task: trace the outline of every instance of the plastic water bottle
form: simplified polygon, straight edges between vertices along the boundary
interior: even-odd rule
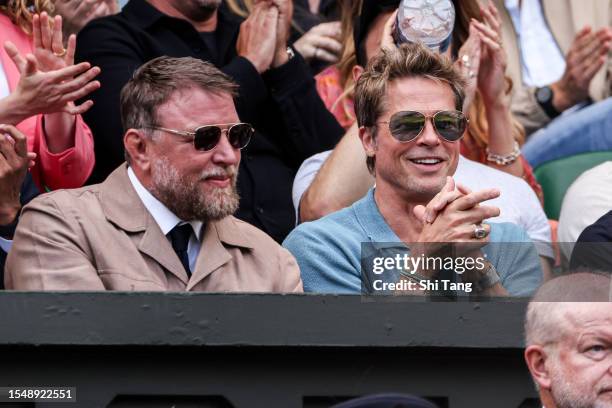
[[[433,49],[440,52],[445,52],[450,44],[455,21],[455,9],[451,0],[402,0],[400,3],[396,21],[394,37],[397,45],[407,42],[421,42]]]

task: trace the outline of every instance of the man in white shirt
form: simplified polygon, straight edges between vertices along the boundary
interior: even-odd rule
[[[209,63],[193,58],[159,57],[140,67],[122,90],[121,103],[126,163],[119,166],[103,183],[74,190],[59,190],[39,197],[24,208],[7,261],[5,283],[7,289],[32,290],[208,291],[291,292],[303,290],[297,265],[293,257],[262,231],[233,217],[238,205],[236,181],[241,149],[247,145],[254,131],[250,125],[239,122],[233,100],[237,87],[231,79]]]

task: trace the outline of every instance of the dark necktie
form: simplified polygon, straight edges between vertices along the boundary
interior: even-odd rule
[[[182,224],[174,227],[168,234],[170,238],[171,242],[173,248],[180,260],[189,277],[191,275],[191,271],[189,266],[188,249],[188,244],[193,230],[190,224]]]

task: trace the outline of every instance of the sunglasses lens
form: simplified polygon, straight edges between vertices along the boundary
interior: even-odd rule
[[[194,146],[196,150],[207,151],[212,150],[216,146],[219,141],[222,132],[220,128],[216,126],[204,126],[197,129],[196,132],[194,142]]]
[[[423,130],[426,118],[422,113],[413,111],[408,111],[404,112],[398,112],[391,117],[389,124],[390,134],[396,139],[401,142],[406,142],[415,139],[420,133]]]
[[[244,123],[239,123],[231,127],[228,133],[228,138],[231,145],[235,148],[241,149],[247,146],[251,138],[254,133],[254,129],[248,124]]]
[[[466,119],[463,113],[454,111],[441,111],[436,114],[434,118],[434,122],[436,130],[442,138],[448,141],[457,141],[462,137],[467,125]]]

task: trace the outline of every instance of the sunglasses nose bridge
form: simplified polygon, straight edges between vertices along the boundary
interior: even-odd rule
[[[438,132],[435,126],[434,119],[435,115],[424,115],[424,120],[422,129],[417,138],[421,143],[426,144],[436,144],[440,142]]]

